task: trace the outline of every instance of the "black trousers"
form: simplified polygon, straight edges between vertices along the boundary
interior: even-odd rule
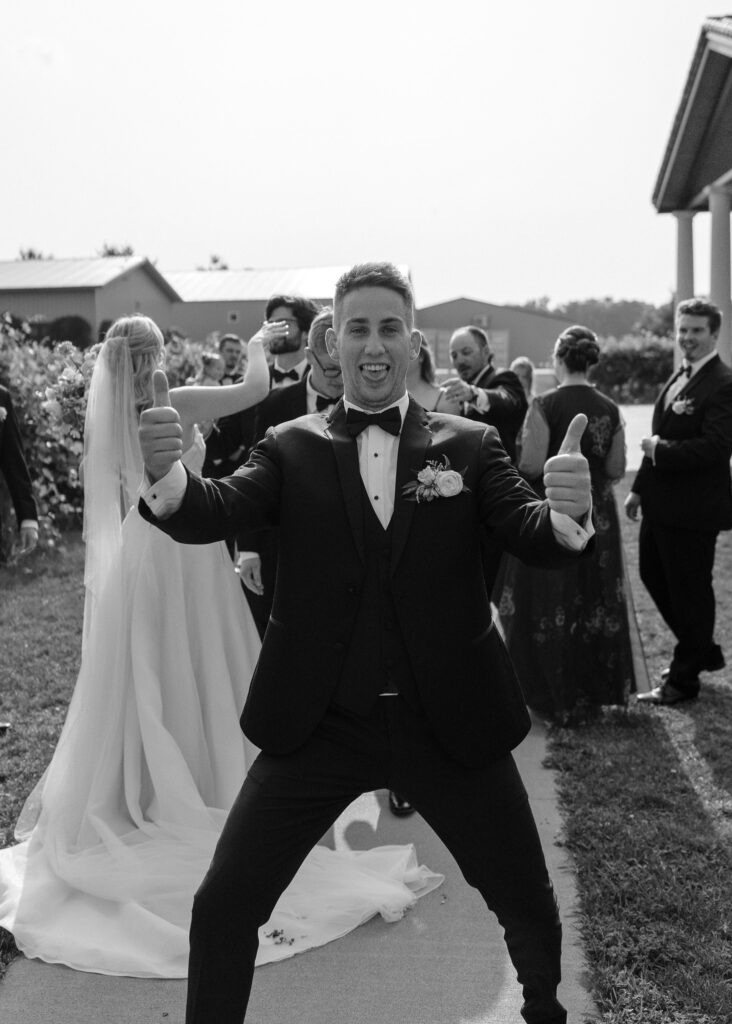
[[[713,586],[713,571],[717,533],[712,531],[696,531],[658,525],[644,517],[641,521],[639,537],[639,568],[641,580],[676,639],[668,681],[680,689],[698,693],[698,673],[705,668],[714,647],[715,601]]]
[[[305,745],[287,756],[260,755],[252,766],[223,831],[207,874],[193,901],[186,1024],[240,1024],[244,1020],[258,945],[258,927],[266,923],[277,901],[310,851],[349,803],[361,793],[383,788],[394,789],[413,803],[454,856],[467,881],[478,890],[503,927],[507,946],[524,993],[523,1015],[528,1024],[563,1024],[567,1016],[555,996],[560,977],[561,928],[556,901],[525,790],[510,754],[477,769],[464,768],[445,754],[423,718],[397,697],[380,697],[372,714],[362,718],[332,707]]]

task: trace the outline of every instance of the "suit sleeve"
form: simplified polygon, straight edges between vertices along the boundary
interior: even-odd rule
[[[685,439],[671,440],[660,438],[655,448],[654,463],[655,468],[667,472],[685,473],[693,472],[729,461],[732,456],[732,380],[708,396],[704,406],[704,415],[699,436]]]
[[[37,520],[37,509],[33,494],[32,484],[24,454],[22,440],[18,422],[10,395],[6,392],[0,405],[7,410],[7,415],[0,431],[0,468],[5,478],[14,508],[18,525],[24,520]]]
[[[203,544],[232,539],[243,529],[254,530],[272,527],[277,524],[281,483],[281,474],[275,434],[271,432],[264,441],[253,450],[247,463],[233,475],[219,480],[202,478],[188,472],[187,488],[179,509],[164,520],[158,520],[144,501],[140,499],[139,508],[141,516],[177,542],[191,544]]]
[[[476,488],[480,520],[487,532],[489,541],[494,538],[511,553],[527,564],[550,568],[563,566],[568,557],[576,557],[577,553],[562,546],[556,538],[552,525],[549,505],[546,500],[538,500],[536,494],[510,463],[501,445],[495,428],[488,427],[483,435],[480,454],[480,466]],[[593,548],[591,543],[585,550],[589,552]]]

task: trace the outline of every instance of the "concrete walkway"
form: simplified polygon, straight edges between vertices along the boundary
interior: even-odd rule
[[[447,876],[444,885],[423,899],[396,925],[374,919],[340,940],[282,962],[257,969],[246,1024],[521,1024],[519,988],[505,950],[500,928],[477,894],[467,886],[447,850],[417,815],[398,820],[389,813],[385,791],[364,796],[348,808],[327,838],[334,844],[362,848],[376,844],[415,843],[420,861]],[[185,982],[115,978],[85,973],[22,958],[13,963],[0,987],[0,1021],[16,1024],[184,1024]],[[564,850],[554,842],[561,829],[552,773],[542,766],[546,748],[545,729],[538,722],[515,754],[529,794],[560,904],[564,929],[563,980],[559,996],[568,1009],[570,1024],[585,1024],[598,1018],[585,987],[584,963],[574,921],[576,894],[573,873]]]

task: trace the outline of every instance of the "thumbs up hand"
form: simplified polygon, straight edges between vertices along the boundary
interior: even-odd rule
[[[558,453],[546,461],[544,469],[544,485],[549,505],[554,511],[568,515],[577,521],[581,521],[591,507],[591,490],[589,468],[588,464],[580,449],[580,441],[587,424],[587,417],[583,414],[577,414],[571,422]]]
[[[178,412],[171,406],[167,379],[163,370],[156,370],[153,375],[153,406],[141,413],[138,434],[146,471],[150,480],[154,482],[166,475],[174,463],[182,456],[182,428]]]

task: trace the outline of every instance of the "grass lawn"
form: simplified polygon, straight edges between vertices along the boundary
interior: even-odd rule
[[[575,861],[581,908],[580,922],[595,995],[604,1024],[730,1024],[732,1015],[732,672],[705,677],[701,700],[675,709],[631,708],[576,730],[554,730],[550,735],[549,762],[556,770],[565,823],[563,839]],[[0,570],[0,720],[12,723],[0,740],[0,845],[11,843],[13,826],[25,796],[39,778],[52,753],[78,669],[83,601],[83,547],[75,535],[61,553]],[[672,640],[637,578],[637,527],[621,516],[637,615],[651,678],[657,678],[667,661]],[[732,616],[732,541],[726,533],[720,537],[717,556],[718,638],[732,656],[725,629]],[[0,967],[16,954],[11,938],[0,931]],[[618,488],[620,502],[627,491],[631,473]]]

